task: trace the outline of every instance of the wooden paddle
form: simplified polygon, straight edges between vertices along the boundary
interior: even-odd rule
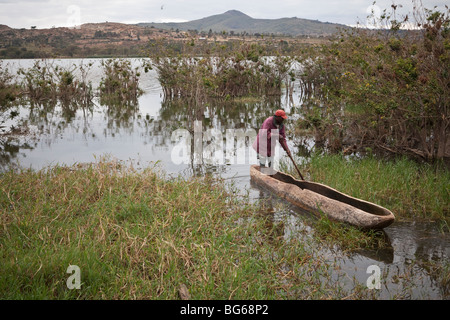
[[[298,173],[302,180],[304,180],[304,179],[295,162],[290,153],[288,153],[288,155],[292,161]]]

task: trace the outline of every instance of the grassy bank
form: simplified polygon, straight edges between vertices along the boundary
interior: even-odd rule
[[[331,259],[324,247],[339,245],[351,251],[362,244],[354,239],[362,236],[354,230],[345,230],[328,242],[322,240],[324,232],[329,235],[337,231],[326,219],[320,219],[314,231],[301,228],[293,233],[301,225],[300,220],[293,225],[289,217],[277,217],[262,204],[252,204],[244,198],[237,199],[227,185],[207,177],[187,179],[168,177],[155,167],[138,172],[122,163],[103,160],[93,164],[69,167],[57,166],[38,171],[11,171],[0,174],[0,262],[2,269],[0,276],[0,298],[5,299],[180,299],[180,289],[186,288],[190,299],[353,299],[377,299],[381,293],[369,289],[358,281],[339,276],[338,261]],[[67,268],[72,265],[79,266],[81,289],[68,289],[67,282],[74,283]],[[378,238],[369,235],[365,240],[370,248]],[[405,292],[416,287],[409,285]]]
[[[450,172],[445,169],[440,169],[428,164],[420,164],[406,158],[402,158],[395,160],[383,160],[372,157],[358,158],[354,157],[350,159],[341,155],[315,155],[302,167],[303,175],[307,174],[309,180],[326,184],[344,193],[384,206],[393,212],[398,220],[422,219],[442,221],[442,228],[447,231],[450,224],[450,182]],[[295,177],[295,168],[291,172]]]
[[[208,179],[167,179],[154,168],[138,173],[130,168],[110,161],[101,162],[80,168],[57,166],[40,171],[7,172],[0,175],[0,220],[0,262],[2,269],[0,276],[0,298],[9,299],[179,299],[179,288],[186,286],[192,299],[280,299],[339,298],[347,295],[326,276],[329,266],[325,261],[306,250],[304,242],[294,238],[284,241],[282,224],[272,221],[271,215],[262,214],[258,208],[243,201],[235,201],[221,184]],[[67,281],[72,274],[66,272],[70,264],[80,267],[81,289],[68,290]]]

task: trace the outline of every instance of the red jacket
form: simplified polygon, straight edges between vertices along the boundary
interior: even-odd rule
[[[260,155],[269,157],[272,155],[271,144],[272,129],[278,129],[279,142],[285,151],[288,152],[289,149],[286,142],[285,126],[282,124],[278,127],[274,124],[275,120],[274,116],[270,116],[264,121],[262,126],[253,145],[253,147]],[[260,143],[260,138],[262,139],[267,138],[266,145],[264,143]]]

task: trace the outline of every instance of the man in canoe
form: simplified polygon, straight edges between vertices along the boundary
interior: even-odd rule
[[[285,111],[281,110],[277,110],[274,115],[267,118],[263,123],[255,141],[253,144],[253,148],[256,150],[259,161],[261,168],[266,167],[266,162],[268,167],[272,168],[274,156],[276,139],[277,137],[282,147],[289,156],[292,155],[288,146],[287,146],[285,130],[284,121],[287,117]],[[271,140],[272,135],[275,139]]]

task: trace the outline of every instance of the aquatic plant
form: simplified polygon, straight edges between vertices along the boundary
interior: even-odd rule
[[[26,69],[22,68],[18,69],[18,74],[21,78],[20,85],[23,91],[23,97],[27,99],[31,104],[38,103],[49,102],[53,103],[60,102],[64,108],[83,107],[87,107],[91,105],[93,97],[92,83],[88,79],[88,74],[92,64],[78,66],[74,64],[69,67],[64,67],[56,65],[54,60],[36,60],[31,68]],[[78,71],[82,75],[79,77],[75,76]]]
[[[102,60],[103,76],[98,89],[101,103],[106,104],[136,105],[137,99],[143,92],[139,87],[139,81],[140,75],[139,67],[132,67],[130,60],[124,59],[109,59],[105,60]]]
[[[17,100],[20,93],[20,89],[15,82],[15,77],[10,73],[8,68],[4,66],[3,60],[0,60],[0,133],[5,130],[2,126],[8,119],[14,118],[18,115],[17,111],[12,109],[12,108]]]
[[[186,97],[201,101],[209,97],[216,97],[226,99],[237,97],[254,96],[264,96],[281,95],[282,83],[290,81],[291,77],[288,77],[292,60],[288,57],[284,57],[278,54],[269,57],[265,46],[254,43],[242,43],[233,46],[233,50],[228,50],[225,45],[206,50],[201,56],[192,55],[187,49],[177,54],[169,50],[151,56],[153,68],[157,71],[159,80],[164,91],[165,96],[169,98]],[[193,41],[187,46],[196,47],[197,43]]]

